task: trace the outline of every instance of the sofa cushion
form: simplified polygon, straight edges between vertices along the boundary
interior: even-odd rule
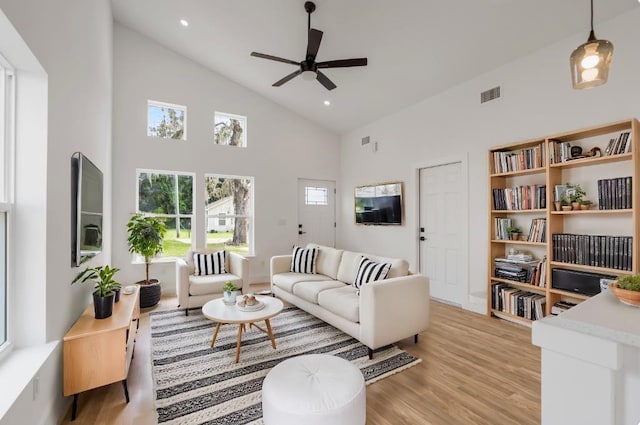
[[[333,279],[337,279],[338,270],[342,257],[343,251],[332,247],[325,246],[309,243],[306,248],[312,248],[314,247],[318,249],[318,256],[316,262],[316,272],[322,274],[329,276]]]
[[[385,279],[391,266],[391,263],[380,263],[374,262],[365,257],[362,257],[353,285],[357,290],[363,285],[375,281]]]
[[[380,263],[390,263],[391,267],[387,275],[387,279],[398,277],[407,276],[409,273],[409,264],[407,260],[403,259],[384,257],[372,255],[364,254],[363,255],[373,261]]]
[[[318,254],[318,250],[315,248],[302,249],[301,247],[295,246],[292,253],[292,260],[290,270],[290,272],[299,273],[312,274],[316,274],[316,262]]]
[[[322,281],[312,281],[300,282],[293,287],[293,294],[311,303],[318,304],[318,297],[319,293],[325,290],[336,288],[345,287],[344,283],[334,280],[326,280]]]
[[[363,255],[359,253],[345,250],[342,255],[342,257],[338,271],[337,280],[351,285],[355,282],[355,277],[357,273],[360,261]]]
[[[219,251],[211,253],[193,253],[194,271],[194,275],[198,276],[220,274],[226,273],[225,267],[226,251]]]
[[[282,273],[276,274],[272,276],[272,283],[276,286],[288,292],[293,293],[293,288],[296,284],[300,282],[311,281],[323,281],[330,280],[327,276],[319,274],[309,274],[286,272],[288,273]]]
[[[345,319],[355,323],[359,323],[359,298],[354,287],[349,285],[343,285],[341,288],[329,289],[322,291],[318,294],[318,304],[327,310]]]
[[[242,287],[242,279],[235,275],[230,273],[225,273],[223,274],[209,275],[201,276],[189,275],[189,295],[193,296],[198,295],[204,295],[218,293],[222,293],[225,282],[230,281],[238,287]]]

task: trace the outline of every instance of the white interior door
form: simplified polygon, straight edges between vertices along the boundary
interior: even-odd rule
[[[462,305],[465,289],[462,278],[465,274],[462,268],[467,266],[463,259],[460,234],[461,222],[465,217],[461,208],[462,203],[461,162],[419,169],[419,187],[420,199],[419,203],[420,229],[420,271],[430,279],[430,296],[453,304]]]
[[[298,179],[298,245],[303,246],[311,242],[331,247],[335,247],[335,182],[333,181]]]

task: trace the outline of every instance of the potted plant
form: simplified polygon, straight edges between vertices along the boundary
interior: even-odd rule
[[[586,193],[579,184],[566,183],[567,189],[568,202],[572,205],[573,210],[579,210],[581,203],[586,195]]]
[[[512,240],[518,240],[520,235],[521,231],[518,227],[512,226],[506,228],[507,233],[509,233],[511,241]]]
[[[580,207],[582,210],[588,210],[591,206],[593,204],[592,201],[591,201],[587,199],[583,199],[585,200],[582,200],[580,204],[581,204]]]
[[[233,282],[229,281],[227,281],[223,287],[223,300],[225,304],[235,304],[237,295],[237,291],[238,289],[234,284]]]
[[[149,268],[152,258],[163,251],[163,244],[166,228],[162,219],[154,216],[147,216],[140,214],[134,214],[127,224],[129,252],[137,254],[144,258],[145,266],[145,280],[136,282],[140,286],[140,308],[152,307],[159,302],[161,294],[161,287],[158,279],[150,279],[149,274]]]
[[[120,288],[121,284],[114,279],[114,275],[120,270],[117,268],[113,268],[108,265],[87,268],[78,274],[72,283],[81,282],[89,282],[94,283],[93,301],[94,307],[95,319],[102,319],[112,316],[115,294],[115,290]]]
[[[615,281],[610,284],[610,288],[616,297],[623,303],[640,308],[640,274],[635,275],[628,275],[620,277]]]

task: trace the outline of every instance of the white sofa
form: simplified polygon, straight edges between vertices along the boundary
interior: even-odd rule
[[[226,252],[225,263],[225,269],[228,273],[199,276],[194,275],[195,267],[193,260],[193,253],[201,253],[216,252],[212,250],[189,250],[185,257],[176,260],[176,289],[178,300],[178,307],[185,308],[186,315],[188,315],[188,309],[202,306],[207,302],[215,298],[219,298],[223,296],[223,286],[228,281],[233,282],[243,294],[247,289],[249,285],[249,263],[246,258],[238,254],[228,251]]]
[[[428,328],[429,320],[429,283],[427,278],[420,274],[411,274],[407,260],[382,257],[311,244],[307,247],[317,247],[319,251],[316,262],[316,274],[290,273],[292,255],[272,256],[270,267],[272,294],[312,314],[357,339],[369,348],[369,357],[372,358],[375,349],[409,337],[414,336],[416,343],[418,334]],[[375,262],[392,263],[386,279],[366,284],[361,287],[359,293],[353,285],[362,255]]]

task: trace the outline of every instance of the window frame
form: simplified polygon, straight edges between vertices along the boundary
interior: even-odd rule
[[[135,209],[137,214],[164,218],[175,219],[177,224],[181,218],[189,218],[191,222],[190,237],[191,241],[190,246],[194,247],[194,234],[193,230],[195,219],[195,199],[196,173],[190,172],[146,169],[136,169],[136,178],[135,183],[136,201]],[[179,198],[176,197],[176,214],[162,214],[140,211],[140,195],[138,182],[142,173],[147,174],[155,174],[170,175],[174,177],[176,184],[178,176],[190,176],[192,179],[192,197],[191,214],[181,214],[179,206]],[[162,253],[157,257],[151,259],[151,262],[162,262],[172,260],[180,257],[170,256],[166,256]],[[133,263],[145,262],[138,255],[133,254]]]
[[[206,178],[241,179],[250,180],[250,215],[241,215],[222,213],[214,214],[207,214],[206,209],[207,204],[204,201],[203,210],[204,224],[203,226],[205,247],[208,245],[207,240],[208,232],[206,223],[211,219],[219,220],[221,214],[224,214],[226,220],[233,219],[234,227],[236,218],[243,218],[247,219],[250,231],[247,240],[247,253],[242,255],[246,257],[252,257],[256,255],[255,252],[255,176],[246,176],[230,175],[210,173],[204,173],[203,183],[206,195]]]
[[[187,141],[187,125],[188,113],[186,105],[181,105],[165,102],[148,99],[147,102],[147,127],[146,131],[147,137],[164,140],[168,140]],[[149,122],[149,108],[152,106],[163,108],[169,108],[178,110],[182,110],[184,112],[183,129],[183,133],[182,138],[178,139],[166,137],[162,137],[154,135],[149,134],[150,123]]]
[[[248,138],[247,136],[248,132],[248,120],[247,116],[236,114],[229,113],[218,111],[214,111],[213,124],[214,145],[220,146],[224,146],[240,148],[248,148]],[[216,121],[217,115],[222,115],[228,118],[233,119],[241,119],[244,123],[243,129],[242,140],[241,145],[237,146],[232,146],[228,144],[219,144],[215,143],[215,133]]]
[[[0,54],[0,76],[2,80],[0,90],[0,100],[2,104],[0,112],[0,134],[2,138],[0,143],[1,153],[0,161],[3,166],[3,172],[0,191],[0,213],[5,214],[4,244],[1,249],[4,250],[4,318],[5,336],[4,341],[0,341],[0,358],[6,356],[12,349],[13,334],[12,329],[13,307],[13,290],[12,286],[14,277],[13,264],[14,249],[15,181],[15,113],[16,99],[15,68]]]

